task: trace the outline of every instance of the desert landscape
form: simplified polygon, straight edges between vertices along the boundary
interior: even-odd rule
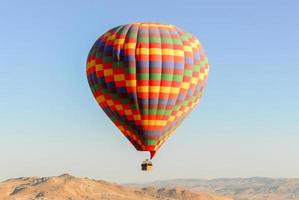
[[[69,174],[63,174],[59,176],[47,177],[25,177],[9,179],[0,183],[0,199],[3,200],[141,200],[209,200],[299,200],[299,179],[267,178],[258,177],[248,178],[234,178],[230,179],[226,178],[206,180],[208,179],[179,179],[158,181],[147,183],[117,184],[104,181],[87,178],[76,177]]]
[[[68,174],[63,174],[63,175],[52,177],[25,177],[9,179],[0,183],[0,199],[3,200],[141,200],[154,200],[158,199],[163,200],[233,200],[227,197],[209,194],[204,192],[195,192],[180,188],[181,187],[142,187],[128,186],[111,183],[100,180],[94,180],[92,179],[75,177]]]

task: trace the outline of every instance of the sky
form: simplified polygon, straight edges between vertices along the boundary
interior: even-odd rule
[[[299,77],[299,2],[295,0],[284,1],[256,0],[211,0],[207,1],[197,0],[106,1],[96,0],[7,1],[3,0],[0,3],[0,172],[0,180],[14,177],[33,176],[52,176],[68,173],[73,175],[124,183],[180,178],[250,177],[256,176],[277,177],[299,177]],[[154,171],[150,173],[141,172],[140,164],[149,154],[145,152],[137,152],[99,107],[93,97],[89,88],[85,72],[85,65],[88,52],[97,38],[110,28],[132,22],[158,22],[174,24],[197,36],[205,48],[208,55],[210,66],[210,73],[207,86],[201,102],[162,147],[154,159]]]

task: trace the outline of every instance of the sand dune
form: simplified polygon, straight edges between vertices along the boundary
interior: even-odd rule
[[[64,175],[52,177],[30,177],[13,179],[9,179],[0,183],[0,199],[3,200],[82,200],[149,200],[153,200],[157,199],[162,200],[233,200],[229,198],[213,195],[207,193],[193,192],[176,187],[176,188],[163,187],[163,188],[146,187],[142,188],[137,188],[119,185],[103,181],[75,177],[65,173]]]

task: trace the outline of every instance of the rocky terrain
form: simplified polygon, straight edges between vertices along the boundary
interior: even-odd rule
[[[178,187],[140,187],[138,188],[130,186],[125,186],[98,180],[91,180],[93,179],[75,177],[68,174],[64,174],[60,176],[50,177],[25,177],[13,179],[9,179],[0,183],[0,199],[3,200],[158,200],[156,199],[163,200],[231,200],[233,199],[222,196],[214,195],[203,192],[194,192]]]
[[[255,177],[251,178],[215,179],[210,180],[198,179],[178,179],[174,180],[158,181],[150,183],[144,184],[132,184],[140,187],[147,187],[151,186],[158,187],[178,187],[193,191],[198,191],[221,195],[229,196],[236,200],[299,200],[299,179],[267,178]]]

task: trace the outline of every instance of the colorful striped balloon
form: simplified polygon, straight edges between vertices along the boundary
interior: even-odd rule
[[[196,37],[173,25],[156,23],[133,23],[119,26],[108,31],[99,38],[90,50],[87,61],[87,77],[92,92],[98,103],[109,117],[134,146],[138,151],[150,151],[151,159],[159,148],[199,101],[205,87],[209,69],[208,61],[202,46]]]

